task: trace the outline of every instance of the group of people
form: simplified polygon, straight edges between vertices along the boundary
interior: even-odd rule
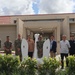
[[[14,41],[15,55],[19,55],[20,59],[21,60],[22,60],[21,47],[21,38],[20,34],[18,34],[18,38]],[[11,54],[12,54],[12,42],[10,41],[10,37],[8,36],[6,36],[6,41],[4,43],[4,50],[6,54],[6,55]]]
[[[67,58],[69,54],[72,55],[74,55],[75,53],[75,44],[74,35],[72,35],[70,36],[70,40],[67,40],[66,35],[62,35],[62,40],[60,42],[60,49],[61,63],[61,67],[63,70],[64,66],[64,57]],[[50,41],[50,57],[54,58],[56,56],[57,48],[57,42],[55,40],[53,35],[52,35],[49,37]],[[20,34],[18,34],[18,38],[14,41],[15,53],[15,55],[19,55],[21,62],[22,60],[21,46],[21,42],[22,40]],[[37,52],[38,58],[41,58],[43,55],[43,45],[44,41],[42,35],[39,35],[38,40],[36,43],[37,48]],[[28,48],[28,56],[32,58],[33,58],[35,43],[33,39],[32,39],[30,35],[27,36]],[[6,37],[6,42],[4,44],[4,49],[6,54],[11,54],[12,50],[12,44],[9,39],[9,36]],[[66,66],[68,66],[68,61],[66,61]]]
[[[22,40],[20,34],[18,34],[18,38],[14,41],[15,55],[20,57],[20,61],[22,61],[22,57],[21,48],[21,44]],[[35,40],[31,39],[30,35],[27,36],[28,48],[28,56],[32,58],[34,50],[34,41]],[[10,39],[9,36],[6,37],[6,41],[4,43],[4,50],[6,54],[7,55],[12,53],[12,41],[11,43]]]
[[[21,44],[22,40],[20,34],[18,34],[18,38],[14,41],[15,55],[18,55],[19,56],[21,61],[22,61],[22,57],[21,48]],[[42,35],[39,35],[38,40],[36,43],[37,48],[37,52],[38,58],[41,58],[43,55],[43,45],[44,41]],[[30,35],[27,36],[28,48],[28,56],[32,58],[33,58],[34,49],[35,47],[35,43],[33,39],[32,39]],[[8,36],[7,35],[6,40],[4,43],[4,50],[6,54],[7,55],[12,53],[12,42],[10,41],[10,37]],[[56,41],[54,41],[54,37],[53,34],[50,38],[51,42],[49,43],[51,44],[50,53],[51,57],[55,57],[56,49],[56,45],[57,47]]]
[[[72,35],[70,36],[70,40],[67,40],[67,36],[66,35],[62,35],[62,40],[60,42],[60,50],[61,64],[61,69],[65,68],[64,67],[64,57],[67,58],[69,54],[70,55],[75,55],[75,40],[74,35]],[[50,44],[52,49],[50,49],[51,55],[50,53],[51,57],[55,57],[57,45],[57,43],[58,42],[54,41],[53,36],[51,36],[54,43],[50,42],[52,43],[52,45]],[[68,60],[66,58],[66,67],[68,67]],[[50,40],[51,42],[51,39]]]
[[[66,35],[64,35],[63,34],[62,39],[60,42],[60,50],[61,62],[61,69],[65,68],[64,67],[64,57],[67,58],[69,54],[70,55],[75,55],[75,42],[74,35],[72,35],[70,36],[70,40],[67,40]],[[66,67],[68,67],[68,60],[66,60]]]
[[[73,33],[70,37],[70,40],[67,40],[67,36],[66,35],[62,35],[62,40],[60,42],[60,50],[61,64],[61,69],[65,68],[64,67],[64,57],[67,58],[69,54],[70,55],[75,55],[75,39]],[[50,55],[51,57],[55,57],[56,55],[57,42],[54,40],[54,36],[52,35],[50,38]],[[68,60],[66,60],[66,67],[68,67]]]

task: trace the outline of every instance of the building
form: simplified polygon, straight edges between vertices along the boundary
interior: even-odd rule
[[[44,38],[48,38],[49,36],[49,35],[53,34],[54,35],[56,40],[57,40],[58,45],[57,49],[59,53],[60,46],[59,48],[59,44],[61,37],[62,34],[66,34],[67,35],[67,39],[70,39],[70,34],[75,34],[75,14],[71,13],[67,13],[65,14],[48,14],[32,15],[21,15],[5,16],[0,16],[0,35],[1,45],[1,49],[3,49],[3,45],[5,40],[6,40],[6,36],[8,35],[10,36],[10,40],[11,40],[13,44],[13,49],[14,47],[14,41],[17,37],[18,34],[21,34],[21,38],[22,37],[26,38],[29,33],[33,39],[34,38],[34,34],[38,33],[42,34]]]

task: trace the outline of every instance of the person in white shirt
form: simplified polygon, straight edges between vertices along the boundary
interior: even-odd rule
[[[61,61],[61,67],[62,65],[61,69],[65,68],[64,67],[64,57],[67,58],[68,56],[70,45],[68,40],[66,40],[66,35],[64,35],[63,34],[62,39],[60,42],[60,49]],[[66,65],[68,68],[68,61],[66,59]]]

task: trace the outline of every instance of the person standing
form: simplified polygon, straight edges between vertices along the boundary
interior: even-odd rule
[[[34,48],[34,40],[30,38],[32,37],[29,35],[27,36],[28,48],[28,56],[31,58],[33,58]]]
[[[54,39],[54,36],[52,34],[50,37],[50,55],[52,58],[56,56],[56,53],[57,43]]]
[[[60,50],[61,62],[61,69],[65,68],[64,67],[64,57],[67,58],[68,56],[70,45],[68,40],[66,40],[66,35],[64,35],[63,34],[62,39],[60,42]],[[66,60],[66,65],[68,68],[68,60]]]
[[[0,49],[1,47],[1,38],[0,40]]]
[[[69,52],[71,56],[72,55],[75,55],[75,42],[74,35],[71,35],[70,38],[69,42],[71,47],[70,48]]]
[[[18,34],[18,38],[19,39],[15,40],[14,44],[15,50],[15,55],[19,56],[20,57],[20,61],[22,61],[22,57],[21,48],[21,40],[22,42],[20,34]]]
[[[9,36],[6,37],[6,42],[4,42],[4,48],[6,55],[11,54],[12,50],[12,44],[9,40]]]
[[[37,48],[38,52],[37,50],[38,58],[41,58],[43,55],[43,45],[44,41],[42,39],[42,35],[39,35],[37,43]]]

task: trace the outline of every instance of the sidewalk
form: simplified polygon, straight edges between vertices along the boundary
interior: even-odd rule
[[[56,58],[59,62],[61,60],[60,57],[60,55],[56,55]],[[4,51],[0,51],[0,54],[4,55],[6,53]],[[15,55],[15,51],[12,51],[12,55]]]
[[[6,53],[4,51],[0,51],[0,54],[4,55]],[[12,55],[15,55],[15,51],[12,51]]]

